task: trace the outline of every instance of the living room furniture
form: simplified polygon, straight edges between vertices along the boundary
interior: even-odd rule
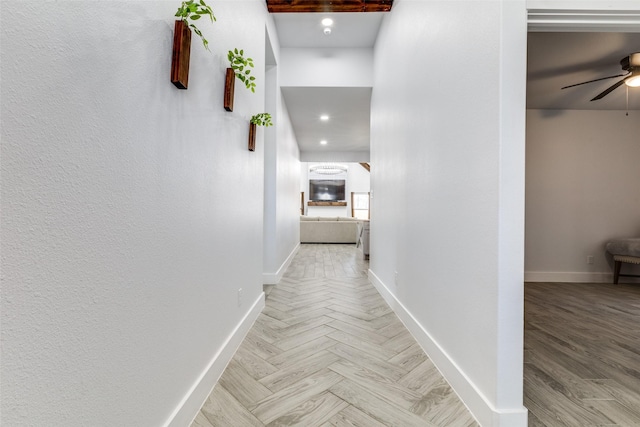
[[[370,228],[370,224],[368,220],[363,220],[358,222],[358,240],[356,246],[362,254],[363,259],[368,260],[369,258],[369,248]]]
[[[629,239],[623,239],[613,240],[607,243],[606,247],[606,251],[613,255],[614,263],[614,284],[618,284],[619,277],[640,277],[639,275],[625,274],[620,274],[622,263],[635,264],[640,265],[640,238],[631,238]]]
[[[302,215],[300,218],[300,243],[357,243],[358,219],[345,217],[324,217],[306,216]]]

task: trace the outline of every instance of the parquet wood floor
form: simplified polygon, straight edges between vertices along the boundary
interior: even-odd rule
[[[346,426],[378,427],[383,426],[478,426],[472,416],[398,319],[367,279],[368,262],[358,257],[353,245],[303,244],[279,285],[266,287],[266,307],[251,329],[194,421],[192,427],[293,426],[315,427]]]
[[[529,427],[588,426],[640,426],[640,285],[581,284],[559,283],[526,283],[525,288],[525,344],[524,389],[525,406],[529,409]]]

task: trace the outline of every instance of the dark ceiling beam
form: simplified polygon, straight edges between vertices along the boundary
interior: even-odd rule
[[[393,0],[266,0],[269,13],[318,13],[341,12],[388,12],[392,9]]]

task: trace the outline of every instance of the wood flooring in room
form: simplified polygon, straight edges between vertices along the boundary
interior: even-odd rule
[[[529,409],[529,427],[581,426],[640,426],[640,284],[630,285],[547,283],[526,283],[525,288],[525,340],[524,395],[525,406]]]
[[[251,329],[194,421],[191,427],[282,426],[354,426],[371,427],[394,426],[478,426],[476,422],[409,333],[367,279],[368,263],[359,258],[353,245],[303,244],[279,285],[266,288],[266,307]]]

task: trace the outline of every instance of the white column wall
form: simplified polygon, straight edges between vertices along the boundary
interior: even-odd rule
[[[300,154],[297,142],[284,100],[278,85],[276,85],[275,103],[274,128],[265,129],[270,140],[267,150],[265,169],[265,183],[269,183],[269,187],[264,195],[270,199],[265,201],[264,284],[276,284],[280,280],[296,251],[300,241],[299,233],[300,197],[299,185],[300,181]],[[278,67],[269,72],[275,74],[279,71]]]
[[[422,2],[399,0],[384,21],[374,52],[374,82],[371,125],[372,198],[371,227],[371,278],[483,426],[526,426],[526,409],[522,406],[523,250],[524,140],[526,12],[523,2],[498,1]]]
[[[156,1],[98,2],[20,2],[19,8],[2,1],[2,369],[2,425],[133,426],[186,425],[201,401],[188,402],[197,390],[206,394],[217,378],[207,376],[262,301],[263,143],[259,134],[256,153],[247,151],[249,117],[264,110],[264,33],[268,15],[263,1],[217,1],[212,3],[218,22],[198,21],[213,51],[205,51],[198,37],[193,34],[189,90],[177,90],[170,82],[174,14],[180,2]],[[255,59],[258,90],[253,94],[236,83],[235,110],[231,114],[222,108],[226,51],[239,47]],[[242,300],[238,302],[238,288],[244,289]]]

